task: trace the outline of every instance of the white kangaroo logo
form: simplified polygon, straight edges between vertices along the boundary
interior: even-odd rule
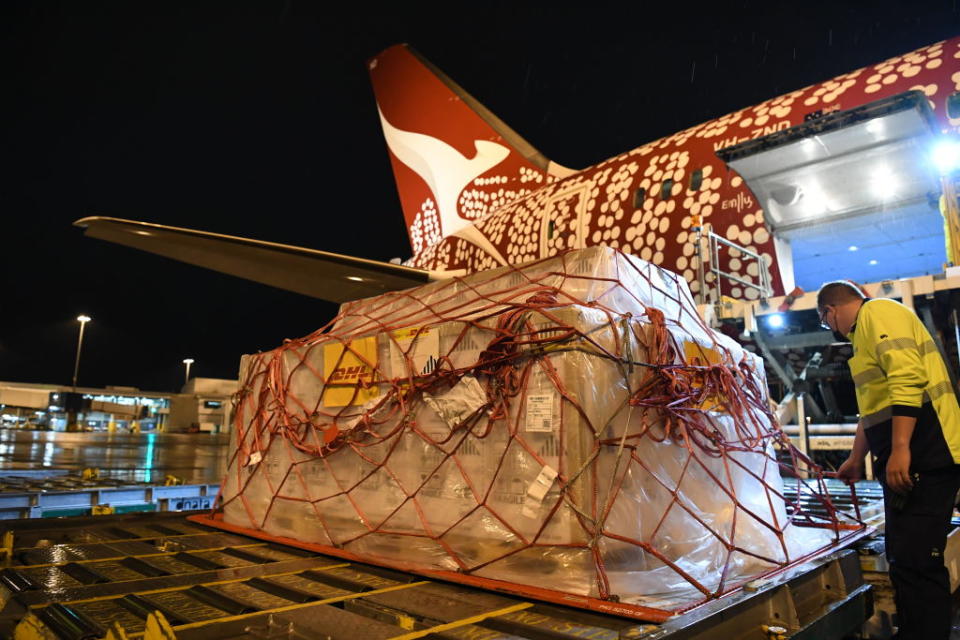
[[[442,235],[447,236],[457,236],[475,244],[490,254],[503,265],[506,261],[487,238],[469,221],[458,215],[457,199],[465,187],[478,177],[504,160],[510,153],[509,149],[497,143],[481,140],[473,141],[477,152],[473,159],[468,159],[453,147],[441,140],[427,135],[399,129],[391,125],[378,107],[383,130],[389,149],[402,162],[421,177],[431,190],[438,207]]]

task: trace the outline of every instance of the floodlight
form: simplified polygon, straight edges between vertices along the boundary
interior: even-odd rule
[[[874,194],[882,200],[888,200],[892,198],[896,195],[898,188],[898,182],[891,171],[884,168],[874,172],[871,179],[871,187]]]
[[[960,142],[952,139],[942,139],[934,145],[932,153],[932,159],[937,170],[942,174],[948,174],[957,169],[960,164]]]

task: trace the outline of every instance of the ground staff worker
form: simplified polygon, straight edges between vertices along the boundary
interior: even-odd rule
[[[897,638],[913,640],[948,640],[951,624],[951,598],[948,573],[942,559],[960,477],[960,408],[939,351],[916,314],[895,300],[864,298],[859,289],[847,282],[835,282],[824,285],[818,293],[818,309],[823,326],[852,340],[853,356],[849,363],[855,385],[860,417],[852,453],[838,470],[838,476],[849,483],[861,479],[867,450],[875,457],[875,471],[884,488],[886,552],[895,593],[899,631]]]

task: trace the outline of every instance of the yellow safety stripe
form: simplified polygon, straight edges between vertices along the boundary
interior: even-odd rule
[[[225,622],[247,619],[266,614],[276,614],[320,605],[328,604],[376,595],[423,585],[430,583],[427,581],[418,581],[374,590],[361,592],[305,603],[296,604],[272,609],[268,609],[234,616],[226,616],[172,627],[176,631],[197,628]],[[137,633],[130,636],[132,638],[141,637],[144,633]]]
[[[204,586],[219,585],[247,581],[255,577],[266,579],[289,575],[295,575],[307,571],[323,571],[336,568],[349,567],[349,562],[327,566],[303,568],[292,571],[251,576],[199,583],[195,585],[180,585],[133,592],[133,595],[146,595],[183,590],[188,590],[195,586]],[[119,599],[132,594],[114,594],[83,599],[67,601],[57,601],[62,604],[74,604]],[[53,603],[30,606],[31,610],[38,610],[48,606]],[[176,574],[177,577],[192,574]]]
[[[477,623],[489,618],[501,616],[532,607],[533,603],[527,602],[523,602],[516,605],[443,624],[390,638],[389,640],[412,640],[432,634],[437,633],[464,626]]]

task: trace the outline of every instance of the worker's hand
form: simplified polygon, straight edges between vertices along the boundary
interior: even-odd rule
[[[907,494],[913,486],[913,482],[910,476],[911,455],[909,447],[894,447],[886,466],[886,483],[889,488],[895,492],[901,494]]]
[[[837,478],[849,485],[850,485],[863,478],[864,466],[862,460],[858,461],[849,456],[841,465],[837,471]]]

